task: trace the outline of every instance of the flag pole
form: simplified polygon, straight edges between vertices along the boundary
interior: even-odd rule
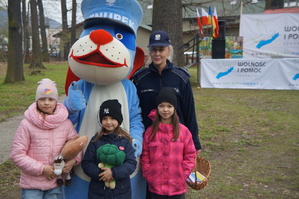
[[[240,13],[240,17],[242,15],[243,9],[243,1],[241,0]]]

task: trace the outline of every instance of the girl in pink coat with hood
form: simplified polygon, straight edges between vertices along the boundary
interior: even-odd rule
[[[39,84],[36,91],[36,102],[30,105],[28,109],[24,112],[25,118],[21,122],[14,136],[10,158],[21,171],[20,184],[19,184],[22,189],[22,199],[48,199],[52,198],[59,199],[63,199],[62,189],[63,188],[56,183],[56,176],[54,173],[53,161],[55,156],[59,155],[65,143],[77,135],[77,134],[70,120],[68,120],[68,111],[62,104],[57,102],[58,94],[55,82],[49,79],[43,79],[37,84]],[[73,160],[67,161],[62,171],[65,173],[69,172],[75,164],[77,164],[81,161],[82,153],[79,153]]]
[[[186,181],[190,174],[194,166],[195,162],[196,151],[191,134],[187,127],[181,124],[175,110],[177,103],[177,98],[174,88],[162,88],[158,94],[157,99],[157,110],[152,110],[149,116],[153,121],[153,123],[146,131],[144,135],[143,148],[141,158],[141,166],[144,178],[145,178],[148,184],[149,198],[156,199],[168,198],[179,199],[184,199],[187,188]]]

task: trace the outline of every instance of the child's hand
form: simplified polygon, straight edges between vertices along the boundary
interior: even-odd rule
[[[48,179],[52,179],[56,177],[56,175],[54,173],[54,167],[50,165],[45,165],[44,169],[43,170],[42,174],[48,178]]]
[[[99,174],[100,180],[99,178],[100,182],[102,180],[106,182],[110,182],[114,179],[112,175],[112,172],[110,168],[102,167],[104,168],[100,168],[104,171],[103,172]]]
[[[63,169],[63,173],[67,173],[70,172],[74,165],[75,165],[76,161],[76,160],[73,159],[68,161],[65,163],[65,165]]]

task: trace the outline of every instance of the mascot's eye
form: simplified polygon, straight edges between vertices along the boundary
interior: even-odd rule
[[[123,39],[123,35],[121,33],[117,33],[116,36],[117,39],[119,40]]]

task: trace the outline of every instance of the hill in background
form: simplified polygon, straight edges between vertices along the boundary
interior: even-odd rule
[[[0,28],[4,27],[8,27],[8,17],[7,10],[2,8],[2,10],[0,7]],[[49,28],[50,29],[60,29],[62,28],[62,24],[59,22],[53,19],[51,19],[47,17],[45,17],[45,23]]]

